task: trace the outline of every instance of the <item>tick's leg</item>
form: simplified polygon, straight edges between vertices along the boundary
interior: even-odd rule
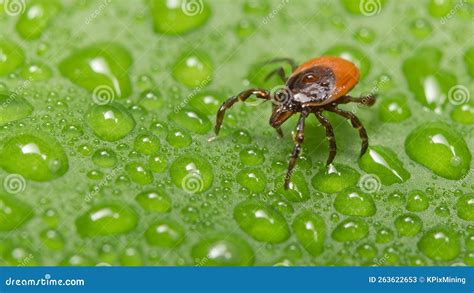
[[[271,99],[270,93],[263,89],[256,88],[252,88],[242,92],[237,95],[232,97],[228,99],[222,104],[217,113],[216,118],[215,132],[217,136],[220,130],[224,117],[225,111],[233,106],[238,100],[243,102],[247,99],[252,95],[254,95],[258,98],[269,100]]]
[[[304,126],[305,120],[307,116],[307,113],[301,113],[296,129],[296,133],[294,139],[295,144],[290,160],[286,176],[284,185],[285,189],[288,189],[293,169],[294,169],[296,162],[297,159],[301,150],[301,144],[303,143],[304,137]]]
[[[359,103],[367,106],[371,106],[375,104],[376,99],[377,95],[367,95],[369,96],[354,97],[348,96],[344,96],[340,98],[335,102],[338,103],[342,103],[344,104],[352,102]]]
[[[361,138],[362,142],[360,156],[361,156],[367,151],[368,145],[368,138],[366,130],[363,125],[357,117],[357,116],[350,112],[339,109],[335,107],[330,107],[332,108],[327,108],[327,110],[335,113],[345,118],[350,120],[353,127],[357,129],[358,129],[360,138]]]
[[[279,137],[282,138],[284,135],[282,130],[281,127],[277,127],[275,128]]]
[[[327,165],[328,165],[332,163],[336,155],[337,148],[333,128],[329,121],[326,117],[324,117],[320,111],[319,111],[314,112],[314,113],[320,123],[325,127],[326,131],[326,136],[328,140],[329,144],[329,155],[327,161]]]
[[[275,58],[270,60],[264,63],[266,64],[270,64],[280,62],[286,62],[292,67],[292,71],[293,71],[298,67],[296,63],[293,59],[289,58],[288,58],[282,57],[284,58]]]
[[[284,83],[285,82],[286,82],[288,78],[285,75],[285,73],[283,67],[280,67],[272,71],[265,77],[264,81],[268,81],[273,75],[278,75]]]

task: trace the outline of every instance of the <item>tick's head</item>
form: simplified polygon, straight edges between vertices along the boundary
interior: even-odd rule
[[[313,66],[300,71],[290,77],[287,82],[286,85],[291,91],[295,102],[303,103],[323,101],[329,98],[335,88],[336,81],[334,73],[330,68],[321,66]]]

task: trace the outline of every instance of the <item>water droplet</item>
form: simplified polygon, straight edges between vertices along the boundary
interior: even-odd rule
[[[362,1],[344,0],[340,0],[345,9],[349,12],[356,15],[369,15],[375,14],[379,12],[383,9],[386,4],[386,0],[368,1]]]
[[[219,234],[206,237],[198,242],[197,244],[192,247],[191,253],[196,266],[251,266],[254,262],[254,254],[252,249],[248,243],[242,239],[234,235],[230,235],[226,234]]]
[[[466,66],[467,71],[473,80],[474,78],[474,62],[471,61],[474,60],[474,45],[473,47],[469,47],[466,51],[464,55],[464,63]]]
[[[410,24],[410,30],[413,35],[417,38],[420,39],[424,39],[430,36],[432,32],[433,29],[431,23],[424,19],[414,19]]]
[[[117,156],[114,151],[113,151],[109,149],[99,149],[94,152],[94,153],[92,157],[92,160],[97,166],[107,168],[113,168],[117,163]]]
[[[0,222],[0,231],[10,231],[19,228],[33,217],[34,213],[33,209],[25,203],[9,195],[4,194],[0,194],[0,218],[2,219]]]
[[[82,49],[75,52],[60,63],[59,68],[62,75],[78,85],[92,92],[96,101],[102,102],[109,102],[114,99],[124,98],[129,96],[131,92],[131,83],[128,75],[128,71],[132,63],[132,58],[128,51],[118,44],[111,43],[109,44],[95,44]]]
[[[185,239],[185,232],[181,225],[176,222],[169,220],[160,220],[152,224],[151,224],[145,233],[145,237],[148,243],[153,246],[163,247],[170,248],[174,248],[181,244]]]
[[[395,183],[402,183],[410,178],[410,174],[403,166],[402,162],[398,159],[396,154],[390,149],[380,146],[371,146],[365,154],[360,158],[359,163],[360,168],[369,173],[375,174],[379,177],[383,184],[387,185],[391,185]]]
[[[39,136],[27,134],[22,134],[8,138],[5,142],[1,151],[1,164],[3,169],[11,173],[17,173],[28,179],[39,181],[49,181],[64,175],[69,167],[68,159],[61,145],[54,138],[43,135]]]
[[[281,176],[277,178],[276,185],[279,186],[278,191],[279,193],[284,195],[286,199],[292,202],[302,202],[307,201],[310,197],[310,192],[307,184],[305,178],[301,172],[293,173],[287,190],[284,189],[284,184],[285,176]]]
[[[465,195],[459,198],[457,202],[456,209],[457,207],[457,213],[458,217],[464,220],[469,221],[474,221],[474,195],[470,194],[469,195]]]
[[[188,146],[192,143],[192,139],[190,135],[188,133],[178,130],[172,130],[170,131],[169,131],[166,137],[167,142],[172,146],[176,148],[183,148]]]
[[[417,190],[414,190],[409,193],[407,200],[407,207],[406,205],[407,210],[411,211],[412,212],[418,212],[426,210],[429,206],[429,200],[425,193],[421,191]]]
[[[199,112],[205,115],[215,115],[221,104],[222,104],[219,98],[218,98],[220,95],[216,93],[212,92],[199,92],[189,101],[189,105],[193,108],[197,110]]]
[[[422,47],[415,51],[415,53],[410,57],[406,59],[402,66],[404,74],[407,80],[409,88],[414,94],[416,99],[423,105],[439,113],[446,102],[449,89],[457,84],[456,77],[452,74],[444,70],[440,69],[440,65],[442,57],[442,53],[439,49],[430,47]]]
[[[428,4],[428,11],[431,16],[439,18],[445,16],[452,11],[454,3],[454,1],[452,0],[430,0]]]
[[[254,166],[259,165],[263,163],[265,158],[264,157],[263,152],[256,148],[252,147],[251,148],[247,148],[243,149],[240,153],[240,158],[241,162],[249,166]]]
[[[39,81],[43,81],[47,80],[52,76],[52,72],[50,68],[46,65],[42,63],[30,63],[22,70],[20,74],[22,78],[26,80]]]
[[[391,242],[394,238],[394,234],[390,229],[384,228],[382,228],[378,230],[376,236],[376,242],[379,243],[386,243]]]
[[[139,193],[136,197],[137,202],[140,204],[143,209],[149,212],[153,212],[166,213],[170,211],[172,206],[171,200],[168,195],[163,192],[159,190],[150,190],[143,192]]]
[[[463,124],[469,125],[474,124],[474,105],[472,104],[465,104],[455,107],[451,113],[451,119],[456,122]]]
[[[411,111],[407,104],[405,96],[398,95],[398,96],[391,97],[384,99],[380,102],[379,111],[379,116],[381,121],[392,123],[397,123],[403,121],[407,119],[411,116]]]
[[[30,40],[38,39],[49,25],[53,18],[57,15],[61,8],[59,2],[55,0],[49,1],[39,1],[37,0],[29,2],[27,6],[26,4],[25,10],[20,16],[16,25],[16,29],[20,36],[25,39]]]
[[[334,206],[337,211],[342,214],[350,216],[363,216],[367,217],[372,216],[376,213],[376,207],[374,202],[371,196],[355,189],[350,188],[338,193],[334,201]]]
[[[143,266],[144,263],[142,254],[137,248],[131,247],[127,247],[121,255],[120,258],[120,264],[123,266]]]
[[[98,236],[115,235],[129,232],[135,228],[137,224],[137,213],[130,207],[124,204],[102,204],[93,207],[81,216],[76,219],[76,227],[79,234],[83,237],[91,237]]]
[[[323,252],[324,248],[326,233],[326,228],[325,223],[322,217],[310,211],[304,211],[297,215],[293,221],[292,228],[298,240],[303,247],[313,256],[318,256]]]
[[[184,155],[175,160],[170,167],[170,175],[173,182],[176,186],[186,191],[193,193],[199,193],[208,190],[212,185],[214,178],[212,167],[206,159],[198,155]]]
[[[400,236],[404,236],[411,237],[416,235],[421,231],[423,224],[421,220],[418,216],[411,214],[406,214],[400,216],[396,218],[395,222],[395,226],[397,229]]]
[[[170,35],[181,35],[197,29],[205,24],[211,15],[211,10],[207,1],[194,1],[178,0],[174,1],[160,0],[152,0],[150,3],[150,10],[153,18],[154,30],[158,33]]]
[[[434,260],[441,261],[447,261],[455,259],[459,255],[460,251],[460,243],[459,236],[455,232],[441,227],[437,227],[430,230],[424,234],[418,243],[418,247],[423,254],[430,258]]]
[[[135,121],[128,111],[120,105],[113,103],[115,104],[101,105],[96,105],[89,109],[85,118],[88,125],[99,138],[108,141],[116,141],[128,135],[135,127]]]
[[[43,244],[48,248],[52,250],[59,251],[63,249],[64,247],[65,242],[63,236],[57,231],[53,229],[49,229],[42,231],[40,234],[40,240],[41,238]]]
[[[246,19],[242,19],[236,26],[235,29],[235,33],[239,39],[244,39],[254,34],[256,30],[256,26],[253,22]]]
[[[264,173],[264,172],[259,169],[250,168],[247,168],[243,169],[237,173],[237,182],[242,186],[252,191],[257,193],[262,192],[265,190],[267,179]]]
[[[242,230],[257,241],[272,243],[279,243],[284,241],[289,238],[290,234],[287,222],[281,214],[262,203],[255,201],[245,201],[238,204],[234,209],[234,218]]]
[[[206,54],[197,52],[194,52],[185,54],[178,58],[172,69],[172,75],[177,81],[190,88],[202,88],[208,85],[212,79],[213,71],[213,66],[210,58]]]
[[[148,165],[151,171],[155,173],[162,173],[166,170],[167,166],[167,162],[163,157],[159,156],[151,156],[148,161]]]
[[[460,179],[469,172],[471,157],[470,152],[462,136],[455,132],[452,127],[444,123],[438,122],[427,123],[415,129],[410,133],[405,142],[405,149],[410,158],[420,164],[426,167],[438,175],[445,178],[455,180]]]
[[[2,125],[13,121],[20,120],[24,118],[29,116],[33,111],[32,105],[26,100],[23,97],[19,96],[15,93],[8,94],[4,93],[0,93],[0,125]]]
[[[146,90],[140,94],[139,105],[148,111],[154,111],[162,108],[165,101],[164,100],[161,94],[161,93],[156,90]]]
[[[132,181],[138,184],[143,185],[151,184],[153,181],[153,175],[149,169],[143,164],[138,162],[131,162],[126,165],[125,168]]]
[[[135,138],[134,143],[134,149],[138,152],[146,155],[150,155],[156,153],[160,148],[160,142],[159,138],[151,134],[140,134]]]
[[[19,66],[23,64],[25,58],[23,50],[15,43],[9,40],[4,38],[0,38],[0,76],[7,75],[15,71]]]
[[[344,165],[334,164],[327,167],[321,167],[316,175],[312,179],[312,184],[314,188],[320,191],[327,193],[333,193],[341,191],[348,187],[356,186],[359,179],[360,175],[357,171],[350,167]]]
[[[183,109],[177,112],[174,112],[169,115],[169,119],[171,120],[179,126],[197,134],[205,134],[211,129],[212,125],[208,118],[197,112],[189,109]]]
[[[350,218],[345,220],[344,220],[333,230],[332,234],[332,238],[337,241],[341,242],[354,241],[359,240],[364,238],[368,235],[369,229],[368,224],[361,219],[355,218]]]

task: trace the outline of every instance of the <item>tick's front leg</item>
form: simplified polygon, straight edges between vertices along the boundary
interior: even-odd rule
[[[307,116],[307,113],[302,112],[300,117],[296,128],[296,132],[294,138],[295,145],[291,156],[286,176],[285,177],[285,181],[284,185],[285,189],[288,189],[292,173],[294,168],[296,164],[296,161],[301,151],[301,144],[303,143],[304,139],[304,130],[305,120]]]

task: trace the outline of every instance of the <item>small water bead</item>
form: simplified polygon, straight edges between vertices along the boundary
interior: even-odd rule
[[[180,245],[185,239],[185,232],[182,226],[178,223],[174,221],[170,220],[158,220],[149,226],[145,233],[146,240],[150,245],[155,246],[169,248],[174,248]]]
[[[399,206],[404,204],[406,200],[405,195],[399,191],[394,191],[396,192],[392,192],[387,198],[387,202],[392,206]]]
[[[446,16],[447,14],[451,12],[454,7],[455,0],[430,0],[428,4],[428,11],[431,16],[439,18]]]
[[[254,166],[259,165],[263,163],[265,159],[262,151],[256,148],[252,147],[250,148],[244,148],[240,153],[240,158],[241,162],[249,166]]]
[[[437,227],[430,230],[424,234],[418,243],[418,247],[422,253],[428,257],[433,260],[440,261],[447,261],[455,259],[459,255],[461,248],[459,236],[454,232],[446,228],[441,227]]]
[[[233,133],[233,140],[235,143],[244,144],[250,144],[252,140],[250,135],[248,131],[244,130],[238,130]]]
[[[256,0],[247,0],[243,5],[243,10],[245,13],[261,15],[265,15],[269,13],[271,9],[271,7],[268,1]]]
[[[470,234],[465,237],[465,245],[466,249],[470,251],[474,251],[474,234]]]
[[[353,188],[349,188],[339,192],[334,201],[334,207],[339,213],[350,216],[361,216],[368,217],[373,216],[376,212],[376,207],[374,202],[371,196]]]
[[[18,67],[24,63],[25,56],[23,50],[15,43],[8,39],[0,37],[0,76],[7,75],[15,71]]]
[[[94,264],[94,262],[92,260],[85,256],[77,254],[73,254],[64,258],[60,263],[59,265],[62,266],[93,266]]]
[[[112,168],[116,166],[118,160],[116,154],[113,150],[105,148],[106,149],[100,149],[96,150],[92,156],[92,160],[94,164],[100,167],[107,168]]]
[[[188,146],[192,144],[192,140],[191,136],[187,133],[179,130],[172,130],[170,131],[169,131],[166,137],[167,142],[172,146],[176,148],[183,148]]]
[[[83,237],[91,237],[100,236],[115,235],[129,232],[135,228],[138,221],[136,212],[130,207],[122,203],[120,204],[116,203],[114,204],[101,204],[93,207],[76,219],[76,228],[78,233]]]
[[[408,105],[405,97],[401,95],[397,95],[393,97],[391,97],[381,100],[379,108],[379,117],[381,121],[385,122],[394,123],[398,123],[407,119],[411,116],[411,111]]]
[[[410,31],[416,38],[420,39],[424,39],[430,36],[432,32],[433,29],[431,24],[430,23],[430,22],[425,19],[414,19],[410,24]]]
[[[390,229],[384,228],[382,228],[378,230],[376,234],[376,243],[386,243],[391,242],[394,238],[394,234]]]
[[[151,134],[140,134],[135,138],[134,143],[134,149],[138,152],[146,155],[150,155],[156,153],[160,148],[160,142],[159,138]]]
[[[0,125],[6,124],[10,122],[20,120],[29,116],[33,111],[33,107],[27,100],[20,96],[15,93],[10,94],[4,93],[0,93]]]
[[[360,168],[369,173],[377,175],[380,179],[383,184],[387,185],[391,185],[397,183],[402,183],[406,181],[410,178],[410,174],[404,167],[401,161],[398,159],[396,154],[392,150],[385,147],[379,146],[371,146],[365,154],[360,158],[359,163]]]
[[[258,169],[251,168],[243,169],[237,173],[236,180],[240,185],[250,190],[251,191],[259,193],[264,191],[266,186],[267,180],[266,176],[262,170]]]
[[[150,170],[154,173],[162,173],[166,170],[167,166],[167,162],[165,158],[161,156],[151,156],[148,161],[148,166]]]
[[[153,0],[149,2],[150,10],[152,15],[154,31],[161,34],[172,35],[181,35],[197,29],[205,24],[211,15],[211,9],[208,2],[203,1],[195,2],[183,0],[170,1],[164,0]]]
[[[436,215],[442,217],[449,217],[450,213],[450,210],[447,204],[443,203],[436,207],[435,212]]]
[[[92,170],[88,172],[87,173],[86,175],[89,179],[94,180],[99,180],[103,179],[104,175],[101,171],[97,170]]]
[[[300,243],[312,256],[317,256],[323,253],[326,235],[326,226],[324,220],[320,215],[316,214],[311,211],[303,211],[295,217],[294,222],[293,220],[292,228],[297,238]]]
[[[153,175],[151,171],[144,164],[137,162],[131,162],[126,165],[125,168],[126,171],[132,181],[138,184],[143,185],[151,184],[153,181]]]
[[[184,155],[178,158],[171,164],[170,171],[171,180],[176,186],[190,193],[199,193],[208,190],[211,186],[214,180],[214,175],[212,167],[208,161],[201,155],[195,154],[194,155],[188,154],[189,155]]]
[[[290,232],[286,220],[279,212],[260,202],[250,200],[239,203],[234,209],[233,215],[240,228],[253,238],[258,241],[270,243],[279,243],[284,241],[289,238]]]
[[[398,231],[399,235],[402,236],[412,237],[417,235],[421,230],[423,226],[422,220],[417,216],[412,214],[406,214],[400,216],[396,218],[395,222],[395,226]]]
[[[44,135],[39,135],[21,134],[9,138],[4,142],[3,147],[0,153],[1,163],[2,168],[8,172],[19,174],[26,178],[36,181],[49,181],[62,176],[66,173],[69,167],[68,159],[62,146],[52,137]]]
[[[59,217],[57,211],[53,209],[47,209],[42,215],[42,219],[43,221],[48,227],[53,228],[57,226],[59,222]]]
[[[234,31],[238,38],[243,39],[249,37],[254,34],[256,30],[256,26],[255,23],[249,20],[245,19],[243,19],[237,24]]]
[[[408,211],[414,212],[418,212],[426,210],[429,206],[429,200],[425,193],[421,191],[417,190],[415,190],[410,192],[407,198],[407,203],[406,207]]]
[[[193,52],[191,53],[187,53],[179,57],[176,62],[173,66],[172,70],[172,74],[175,80],[186,86],[190,88],[203,88],[209,84],[212,78],[213,73],[214,69],[210,58],[204,53]]]
[[[120,45],[115,43],[102,43],[92,45],[77,51],[62,61],[59,65],[59,69],[62,75],[81,87],[93,92],[93,99],[97,102],[109,102],[116,98],[119,99],[128,97],[131,93],[132,89],[131,82],[129,78],[128,71],[132,63],[132,58],[129,52]]]
[[[76,149],[80,154],[84,156],[88,156],[91,155],[93,150],[91,146],[87,144],[81,144],[83,145],[79,145]]]
[[[160,136],[167,132],[167,125],[164,123],[160,121],[153,121],[150,126],[149,129],[152,133],[158,136]]]
[[[310,192],[305,178],[301,172],[293,172],[292,176],[287,190],[285,190],[283,184],[285,179],[285,175],[281,176],[277,178],[276,185],[280,194],[283,194],[286,199],[292,202],[303,202],[308,200],[310,196]]]
[[[360,42],[362,43],[369,44],[373,42],[375,38],[375,33],[372,29],[368,28],[359,28],[354,34],[354,38]]]
[[[255,256],[251,246],[246,241],[235,235],[230,235],[226,234],[218,234],[205,237],[192,247],[191,252],[195,265],[200,266],[249,266],[253,265]]]
[[[119,258],[120,260],[120,264],[123,266],[143,266],[144,262],[142,254],[137,248],[131,247],[126,247],[124,251],[120,256]]]
[[[193,97],[189,100],[189,104],[192,108],[205,115],[215,115],[217,111],[222,103],[219,98],[221,96],[217,93],[213,92],[199,92]]]
[[[205,116],[193,110],[189,109],[181,109],[180,111],[171,113],[168,118],[179,126],[197,134],[205,134],[211,129],[212,125],[209,119]]]
[[[333,193],[341,191],[348,187],[356,186],[359,179],[360,175],[356,170],[348,166],[344,165],[337,164],[333,164],[327,167],[321,167],[316,175],[312,179],[312,184],[314,188],[320,191],[327,193]]]
[[[455,107],[451,113],[451,119],[456,122],[467,125],[471,125],[474,124],[474,104],[470,103],[468,103]]]
[[[26,6],[26,10],[22,12],[16,24],[16,29],[19,34],[23,39],[32,40],[40,38],[40,37],[51,22],[53,18],[57,15],[61,8],[59,1],[55,0],[47,1],[43,1],[35,0],[29,2]]]
[[[34,210],[26,203],[12,196],[5,194],[0,194],[0,218],[2,219],[0,222],[0,231],[10,231],[19,228],[31,219],[34,215]]]
[[[135,128],[135,120],[125,108],[118,104],[114,103],[113,104],[101,105],[96,105],[89,109],[85,117],[86,122],[92,130],[100,139],[108,141],[116,141],[125,137]]]
[[[375,245],[367,243],[358,246],[356,250],[358,255],[362,258],[368,261],[370,261],[374,259],[377,255],[377,248]]]
[[[332,238],[337,241],[341,242],[354,241],[359,240],[364,238],[368,235],[369,231],[369,227],[367,223],[361,219],[357,218],[351,218],[344,220],[333,230],[332,234]]]
[[[150,190],[139,193],[136,197],[136,199],[143,209],[149,212],[167,213],[171,210],[172,204],[170,197],[160,190]]]
[[[464,63],[466,66],[467,71],[471,78],[474,79],[474,62],[471,60],[474,60],[474,46],[472,46],[467,49],[464,55]]]
[[[468,266],[474,266],[474,252],[466,252],[464,259],[464,263]]]
[[[77,138],[83,135],[84,133],[82,127],[78,126],[80,125],[69,124],[67,125],[65,125],[62,130],[63,134],[65,134],[68,138],[72,139]]]
[[[442,53],[440,49],[432,47],[423,47],[416,50],[411,57],[407,58],[404,62],[402,68],[410,90],[414,94],[416,99],[423,105],[434,111],[440,112],[447,100],[446,98],[450,89],[457,84],[456,78],[453,74],[439,68],[442,58]]]
[[[464,220],[469,221],[474,221],[474,194],[470,194],[462,196],[458,199],[456,207],[458,217]]]
[[[274,202],[271,205],[272,208],[284,215],[288,215],[293,213],[294,211],[294,209],[291,203],[282,200],[278,200]]]
[[[52,75],[52,70],[46,65],[42,63],[30,63],[22,70],[20,74],[22,78],[26,80],[39,81],[44,81],[49,79]]]
[[[447,179],[456,180],[460,179],[468,173],[470,167],[471,155],[465,141],[461,135],[454,131],[452,127],[442,122],[434,122],[424,124],[415,129],[410,133],[405,142],[405,149],[409,157],[413,160],[429,169],[436,174]]]
[[[49,229],[42,231],[40,234],[40,238],[43,244],[48,248],[52,250],[59,251],[63,249],[65,244],[65,242],[63,236],[57,231],[53,229]]]
[[[325,55],[336,56],[347,60],[353,63],[360,69],[361,75],[361,79],[363,79],[370,73],[371,64],[369,59],[363,52],[358,49],[354,47],[343,45],[338,45],[331,48],[325,52]]]
[[[146,90],[140,94],[139,105],[148,111],[153,111],[158,110],[162,108],[165,102],[163,97],[159,91],[157,90]]]

